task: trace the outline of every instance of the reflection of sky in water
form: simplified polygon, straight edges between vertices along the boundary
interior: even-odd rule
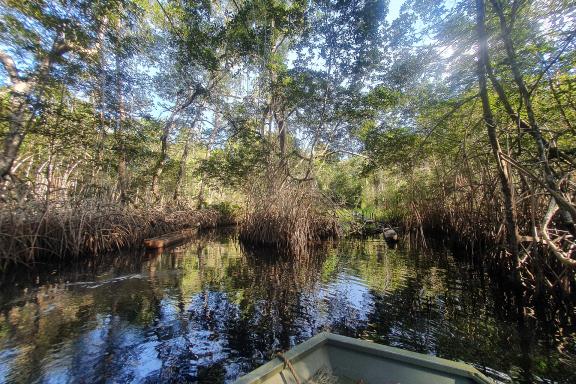
[[[338,317],[338,314],[361,321],[366,321],[368,312],[371,310],[372,298],[368,287],[363,280],[347,273],[339,273],[335,281],[328,284],[323,290],[325,293],[325,298],[330,304],[330,310],[328,314],[334,317]]]
[[[15,357],[18,353],[17,348],[13,348],[9,349],[8,348],[0,351],[0,382],[3,383],[8,382],[8,377],[10,370],[10,363]]]
[[[383,242],[369,241],[343,244],[337,248],[338,256],[327,261],[323,255],[315,262],[273,261],[244,256],[235,243],[210,243],[202,247],[195,244],[176,253],[138,259],[117,269],[109,267],[103,271],[74,271],[75,281],[66,276],[59,279],[63,284],[48,283],[35,290],[20,291],[18,295],[2,296],[0,302],[5,303],[0,312],[0,382],[37,382],[48,383],[93,382],[144,383],[159,382],[230,382],[268,360],[276,351],[286,349],[322,331],[327,331],[369,339],[408,349],[471,362],[480,367],[487,365],[499,370],[508,369],[504,359],[524,358],[517,345],[509,347],[515,327],[489,316],[482,319],[477,316],[477,308],[493,303],[486,292],[479,296],[478,287],[445,269],[456,268],[451,261],[440,265],[432,258],[412,262],[409,254],[387,250]],[[503,356],[495,359],[494,351]]]

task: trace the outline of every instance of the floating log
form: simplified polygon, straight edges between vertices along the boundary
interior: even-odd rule
[[[164,248],[171,245],[187,239],[197,233],[197,228],[191,228],[183,230],[169,233],[157,237],[146,239],[144,241],[144,246],[148,249],[159,249]]]

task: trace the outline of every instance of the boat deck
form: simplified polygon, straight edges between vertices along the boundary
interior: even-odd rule
[[[351,384],[493,384],[493,382],[468,364],[448,360],[342,336],[326,333],[321,333],[294,348],[236,381],[236,384]],[[320,382],[318,372],[330,372]]]

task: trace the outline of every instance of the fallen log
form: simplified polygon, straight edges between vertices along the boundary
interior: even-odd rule
[[[169,233],[157,237],[146,239],[144,241],[144,246],[148,249],[160,249],[185,240],[197,233],[198,228],[191,228]]]

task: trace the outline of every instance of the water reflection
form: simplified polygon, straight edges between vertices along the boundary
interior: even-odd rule
[[[502,380],[520,382],[572,382],[576,379],[572,366],[575,341],[573,309],[550,309],[551,318],[524,320],[517,318],[507,301],[482,273],[453,261],[445,251],[428,254],[389,249],[381,240],[349,241],[326,245],[296,260],[264,250],[248,250],[240,247],[233,234],[216,233],[162,254],[121,255],[65,268],[52,267],[43,275],[29,271],[7,275],[0,295],[0,382],[20,383],[37,382],[145,382],[229,382],[265,362],[278,350],[284,350],[324,330],[471,363]],[[562,328],[553,321],[561,311],[566,317]]]

